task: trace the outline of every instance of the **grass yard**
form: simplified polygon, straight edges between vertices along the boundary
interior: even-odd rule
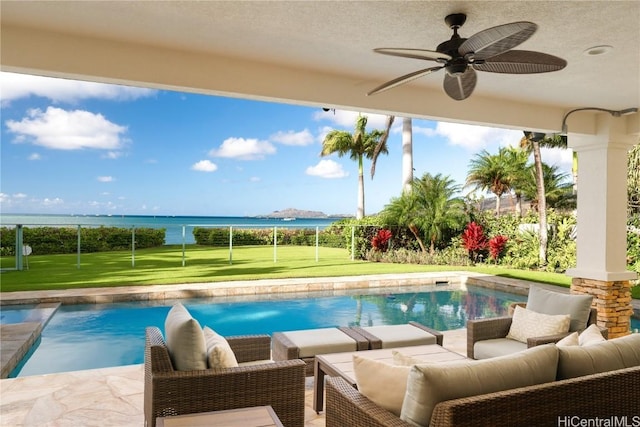
[[[293,246],[278,246],[275,263],[273,247],[256,246],[234,247],[231,262],[229,248],[215,248],[192,245],[186,247],[184,267],[182,267],[182,246],[165,246],[161,248],[137,250],[135,254],[135,266],[132,266],[132,255],[130,251],[81,254],[79,269],[77,265],[77,254],[29,256],[27,269],[20,271],[5,270],[0,276],[0,288],[2,292],[25,290],[46,290],[136,285],[146,285],[213,282],[256,279],[345,276],[434,271],[454,271],[467,270],[564,286],[570,286],[570,278],[562,274],[518,270],[495,267],[470,267],[375,263],[351,260],[346,249],[319,248],[317,263],[315,247]],[[3,269],[14,267],[15,261],[13,257],[1,257],[0,262]]]

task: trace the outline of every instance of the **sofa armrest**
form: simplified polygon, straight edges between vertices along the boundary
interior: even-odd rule
[[[255,335],[235,336],[225,337],[236,358],[239,363],[260,360],[267,360],[271,359],[271,336],[264,334],[266,335]]]
[[[530,348],[535,346],[547,344],[552,343],[556,343],[572,333],[571,332],[567,332],[565,333],[561,333],[552,335],[537,337],[532,337],[527,339],[527,347]]]
[[[506,337],[511,326],[512,318],[508,316],[504,317],[471,320],[467,321],[467,357],[473,359],[474,359],[474,351],[473,349],[475,342],[491,339],[502,338]]]
[[[326,384],[326,398],[325,413],[326,427],[411,427],[412,425],[404,421],[400,420],[397,416],[375,404],[364,396],[356,389],[339,377],[328,377]]]
[[[149,413],[145,412],[148,426],[154,427],[156,417],[222,410],[256,406],[271,406],[285,426],[302,426],[304,422],[305,364],[301,359],[250,366],[245,366],[234,368],[219,368],[195,371],[178,371],[154,373],[144,388],[145,400],[150,403]]]

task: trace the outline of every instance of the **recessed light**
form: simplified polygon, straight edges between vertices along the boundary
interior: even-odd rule
[[[589,56],[597,56],[606,54],[613,50],[613,47],[609,45],[600,45],[598,46],[590,47],[583,52],[584,55]]]

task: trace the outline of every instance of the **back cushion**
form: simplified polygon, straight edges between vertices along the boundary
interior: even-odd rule
[[[640,366],[640,334],[632,334],[623,337],[601,342],[587,346],[572,346],[559,348],[559,357],[557,379],[565,379],[637,366]]]
[[[590,313],[593,295],[569,295],[546,290],[541,287],[530,285],[526,308],[535,312],[550,315],[569,314],[571,319],[569,331],[578,331],[586,328]]]
[[[363,395],[379,406],[399,416],[401,411],[402,405],[406,390],[407,378],[410,370],[410,366],[391,365],[381,361],[353,355],[353,362],[354,372],[358,389]]]
[[[570,323],[570,317],[568,314],[560,315],[551,315],[543,314],[524,308],[520,306],[516,306],[509,331],[506,338],[526,343],[528,338],[548,336],[568,332]]]
[[[181,304],[177,302],[170,310],[165,321],[165,330],[166,342],[173,365],[176,370],[198,370],[207,368],[207,358],[205,340],[203,332],[197,320],[192,317],[185,307]]]
[[[558,349],[552,343],[535,347],[512,355],[477,361],[446,362],[444,363],[417,365],[411,368],[407,382],[407,388],[401,412],[401,420],[420,426],[428,426],[433,410],[439,402],[549,382],[555,380],[558,357]]]
[[[214,331],[206,325],[203,329],[206,345],[208,368],[231,368],[239,366],[237,360],[233,351],[225,338]]]

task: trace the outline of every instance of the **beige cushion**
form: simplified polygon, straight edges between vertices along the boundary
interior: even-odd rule
[[[235,356],[226,339],[208,327],[203,328],[206,345],[208,368],[231,368],[239,366]]]
[[[559,347],[558,379],[564,379],[604,372],[636,366],[640,366],[640,334],[632,334],[623,337],[597,343],[592,345],[586,346]]]
[[[593,324],[586,329],[581,333],[580,332],[578,340],[580,346],[586,346],[596,344],[601,342],[606,341],[597,325]]]
[[[392,350],[392,356],[394,365],[403,366],[411,366],[417,364],[429,363],[421,359],[408,355],[406,355],[396,350]]]
[[[498,339],[481,340],[474,343],[474,359],[478,360],[509,355],[515,353],[526,350],[527,348],[527,344],[516,340],[504,338],[496,338]]]
[[[357,344],[355,340],[344,333],[337,328],[321,328],[317,329],[292,331],[282,333],[299,348],[299,358],[312,357],[318,354],[322,354],[342,352],[349,352],[357,350]]]
[[[203,332],[198,321],[194,319],[182,304],[178,303],[173,306],[170,310],[165,321],[165,334],[167,347],[175,370],[198,370],[207,368],[207,362],[205,341]]]
[[[569,295],[544,289],[538,286],[530,285],[526,308],[535,312],[549,315],[570,314],[571,320],[569,331],[577,331],[585,329],[589,318],[593,295]]]
[[[516,306],[513,316],[509,332],[506,338],[526,343],[528,338],[539,337],[568,332],[570,323],[570,317],[568,314],[560,315],[549,315],[543,314],[524,308],[520,306]]]
[[[399,325],[385,325],[366,327],[362,328],[381,340],[382,348],[389,348],[413,346],[422,345],[437,344],[437,340],[434,335],[418,327],[408,324],[403,324]]]
[[[354,373],[358,389],[363,395],[379,406],[399,416],[401,412],[402,405],[406,390],[407,381],[407,377],[411,368],[408,366],[401,366],[388,364],[384,362],[354,355],[353,360]]]
[[[579,344],[579,336],[578,332],[572,332],[572,333],[568,335],[556,343],[556,345],[560,347],[573,346],[578,346]]]
[[[400,418],[405,421],[420,426],[428,426],[433,410],[439,402],[549,382],[555,380],[558,357],[558,350],[555,345],[549,344],[535,347],[513,355],[478,361],[465,361],[418,365],[412,367],[407,380],[407,387]]]

